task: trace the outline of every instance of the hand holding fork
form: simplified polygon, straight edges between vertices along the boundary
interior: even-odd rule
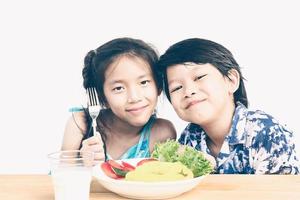
[[[91,117],[92,118],[93,136],[83,141],[81,150],[86,151],[91,151],[95,153],[95,157],[94,164],[96,164],[100,161],[105,159],[106,155],[106,149],[104,144],[100,133],[96,130],[97,126],[97,122],[96,120],[100,112],[101,108],[96,90],[93,86],[92,88],[87,88],[87,100],[88,110]]]
[[[92,88],[87,88],[87,92],[88,102],[87,101],[88,109],[89,113],[92,119],[92,124],[94,137],[97,133],[98,136],[100,136],[99,131],[98,133],[96,129],[97,127],[97,122],[96,120],[99,114],[101,109],[97,94],[96,90],[93,86]]]

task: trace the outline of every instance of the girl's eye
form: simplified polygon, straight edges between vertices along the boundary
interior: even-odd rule
[[[121,86],[120,86],[113,88],[113,91],[118,92],[120,92],[124,90],[125,89]]]
[[[181,89],[182,87],[183,86],[179,86],[175,87],[175,88],[171,90],[171,94],[172,93]]]
[[[205,75],[197,76],[194,81],[200,80],[201,79],[207,75],[206,73]]]
[[[145,80],[140,82],[142,86],[144,86],[148,85],[149,82],[150,84],[150,80]]]

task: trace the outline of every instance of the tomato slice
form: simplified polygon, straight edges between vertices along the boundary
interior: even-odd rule
[[[123,168],[129,171],[131,171],[135,170],[135,167],[130,164],[126,162],[122,161],[122,165],[125,167]]]
[[[108,160],[107,162],[111,167],[116,168],[121,170],[125,170],[124,167],[124,166],[113,160]]]
[[[104,161],[101,165],[101,168],[106,175],[111,178],[115,179],[119,179],[123,178],[123,177],[116,174],[112,169],[111,165],[109,163],[105,162]]]
[[[117,168],[112,167],[112,169],[116,175],[123,177],[127,176],[125,175],[130,171],[121,170]]]
[[[137,165],[138,166],[139,166],[147,162],[158,161],[157,159],[153,158],[148,158],[144,159],[138,162]]]

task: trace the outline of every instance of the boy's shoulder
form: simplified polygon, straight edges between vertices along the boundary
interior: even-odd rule
[[[257,131],[255,132],[261,132],[267,134],[269,134],[275,132],[280,133],[287,132],[291,133],[292,131],[287,128],[286,124],[284,124],[282,123],[271,115],[261,110],[248,110],[247,115],[247,128],[251,128],[252,129]]]
[[[271,146],[273,146],[273,144],[280,144],[284,141],[288,141],[289,139],[293,137],[293,135],[292,131],[288,129],[286,125],[281,123],[271,115],[261,110],[248,110],[247,117],[247,121],[245,129],[245,131],[248,137],[248,141],[252,141],[252,146],[255,147],[259,148],[263,146],[267,149],[270,150]]]

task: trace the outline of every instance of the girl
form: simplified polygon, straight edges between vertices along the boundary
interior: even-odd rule
[[[104,109],[102,109],[97,119],[97,131],[101,133],[104,144],[102,142],[101,138],[97,136],[92,136],[91,119],[86,109],[75,109],[76,113],[67,121],[62,147],[63,150],[79,149],[92,151],[95,152],[95,161],[106,159],[123,159],[141,157],[149,157],[155,143],[164,141],[168,139],[176,139],[176,132],[174,126],[168,121],[164,119],[159,119],[155,117],[155,109],[162,84],[158,78],[155,68],[158,58],[158,56],[152,48],[144,42],[140,40],[128,38],[119,38],[108,42],[96,49],[89,52],[86,56],[84,61],[83,76],[83,88],[96,87],[100,103]],[[103,154],[106,147],[106,155]]]
[[[160,59],[159,66],[164,78],[164,90],[179,117],[186,121],[191,122],[185,129],[179,139],[180,143],[192,146],[198,150],[205,152],[215,157],[216,163],[215,173],[233,174],[235,173],[248,174],[299,174],[299,162],[296,155],[292,132],[290,131],[271,116],[259,110],[253,111],[248,109],[248,102],[246,92],[243,81],[243,77],[238,64],[233,57],[230,51],[225,48],[221,45],[211,41],[202,39],[195,38],[181,41],[170,47]]]

